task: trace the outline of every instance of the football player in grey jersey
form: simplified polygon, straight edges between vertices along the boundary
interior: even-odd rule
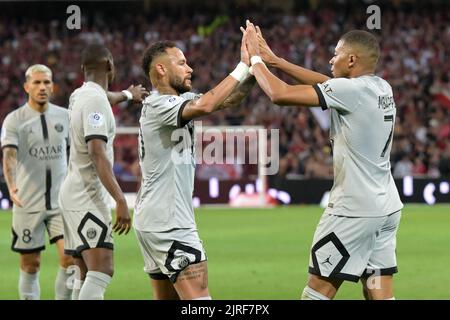
[[[71,291],[66,284],[68,276],[66,270],[72,263],[71,257],[64,254],[63,225],[58,202],[58,194],[61,182],[66,173],[69,123],[67,109],[48,103],[53,90],[52,71],[44,65],[37,64],[29,67],[25,74],[26,79],[24,88],[28,95],[28,100],[26,104],[8,114],[2,125],[2,134],[1,141],[3,153],[3,168],[11,199],[13,203],[13,214],[12,229],[13,237],[12,250],[20,253],[19,299],[36,300],[40,298],[39,272],[40,266],[40,252],[45,249],[45,229],[49,235],[50,243],[55,243],[58,250],[60,266],[55,284],[55,299],[70,299]]]
[[[255,83],[254,77],[249,74],[249,59],[245,46],[241,45],[241,61],[233,72],[207,93],[200,95],[192,92],[191,78],[193,71],[182,52],[175,43],[168,41],[160,41],[148,48],[144,55],[143,66],[145,73],[150,79],[154,90],[144,102],[140,122],[140,162],[142,173],[142,182],[135,208],[134,225],[145,263],[144,271],[150,276],[155,299],[211,299],[208,284],[206,255],[196,227],[192,202],[195,164],[194,157],[194,130],[193,119],[207,115],[218,110],[238,105],[248,93]]]
[[[267,45],[259,29],[247,20],[246,43],[251,59],[253,71],[259,85],[275,104],[287,106],[320,106],[324,109],[330,109],[331,123],[330,136],[333,147],[334,182],[330,195],[330,200],[315,232],[310,257],[308,285],[303,290],[302,299],[332,299],[344,280],[362,281],[365,299],[393,299],[393,275],[397,270],[396,253],[396,235],[403,206],[391,174],[390,158],[396,111],[391,86],[383,79],[374,74],[380,52],[377,38],[368,32],[359,30],[350,31],[341,37],[335,49],[335,55],[330,61],[333,78],[302,68],[276,56]],[[288,85],[271,73],[264,63],[269,66],[277,68],[299,81],[301,85]]]
[[[36,64],[29,67],[26,72],[24,88],[29,97],[26,104],[8,114],[2,125],[1,143],[3,154],[3,170],[13,204],[12,239],[12,250],[21,254],[20,255],[19,298],[28,300],[40,298],[39,276],[41,251],[45,249],[45,230],[47,230],[51,244],[56,244],[59,256],[60,267],[55,282],[55,299],[70,299],[72,290],[67,281],[71,273],[67,268],[72,264],[72,256],[64,254],[63,225],[58,199],[60,188],[67,171],[67,151],[69,147],[69,117],[67,109],[55,105],[49,102],[53,90],[52,71],[45,65]],[[109,103],[117,103],[128,100],[142,102],[142,96],[149,93],[140,85],[132,86],[121,92],[107,92]]]
[[[62,210],[65,234],[65,252],[73,256],[75,264],[80,268],[75,282],[72,299],[102,299],[113,274],[113,243],[112,234],[113,230],[120,234],[129,232],[131,224],[127,203],[113,172],[113,142],[115,135],[115,120],[113,115],[107,90],[114,77],[115,70],[112,56],[109,50],[100,44],[91,44],[82,51],[82,67],[84,74],[85,83],[71,94],[69,105],[71,149],[68,172],[62,184],[59,198]],[[141,86],[128,88],[137,92],[124,94],[130,99],[138,98],[147,93]],[[116,201],[116,221],[113,225],[109,205],[109,195]],[[121,98],[120,93],[116,93],[117,98]]]

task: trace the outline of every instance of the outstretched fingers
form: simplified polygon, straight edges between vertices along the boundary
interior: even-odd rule
[[[118,218],[116,221],[116,222],[113,227],[113,231],[119,234],[119,235],[124,234],[122,233],[128,234],[131,228],[131,219],[127,220]]]
[[[261,30],[259,26],[256,26],[256,33],[259,34],[257,35],[262,37],[263,36]]]

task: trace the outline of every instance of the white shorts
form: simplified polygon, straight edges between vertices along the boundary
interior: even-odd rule
[[[175,283],[180,272],[190,265],[198,263],[207,260],[206,254],[202,242],[199,237],[196,229],[175,229],[164,232],[147,232],[135,230],[144,260],[144,270],[153,280],[161,280],[168,279]]]
[[[102,248],[113,249],[113,240],[110,210],[73,211],[64,210],[62,215],[64,224],[65,241],[64,242],[65,253],[76,257],[80,257],[83,250],[94,248]]]
[[[14,207],[13,211],[12,226],[12,244],[11,249],[16,252],[23,253],[31,253],[41,251],[45,249],[45,229],[47,229],[51,245],[63,237],[63,224],[60,209],[47,210],[34,212],[27,212],[20,208]]]
[[[357,282],[361,277],[366,278],[372,275],[391,275],[397,272],[396,250],[396,235],[402,213],[399,211],[387,216],[370,218],[337,216],[328,214],[323,214],[315,232],[311,252],[309,266],[309,273],[329,278],[333,278]]]

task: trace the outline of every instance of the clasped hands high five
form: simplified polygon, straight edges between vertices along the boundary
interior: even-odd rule
[[[263,61],[267,66],[271,66],[275,64],[276,60],[279,59],[272,51],[268,45],[262,34],[261,29],[248,20],[246,20],[246,28],[240,27],[240,29],[243,33],[241,50],[241,60],[249,65],[250,65],[250,58],[254,56],[260,56]],[[244,59],[243,55],[246,54],[242,51],[246,51],[249,60]]]

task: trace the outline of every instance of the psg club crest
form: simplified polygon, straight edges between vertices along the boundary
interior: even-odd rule
[[[178,266],[181,270],[186,268],[190,263],[190,261],[188,257],[187,256],[183,256],[179,259],[178,264]]]
[[[64,130],[64,128],[62,124],[58,123],[56,124],[55,125],[55,130],[60,133]]]
[[[96,237],[97,233],[97,231],[93,228],[89,228],[91,229],[88,229],[86,234],[88,238],[92,240],[93,239]]]

